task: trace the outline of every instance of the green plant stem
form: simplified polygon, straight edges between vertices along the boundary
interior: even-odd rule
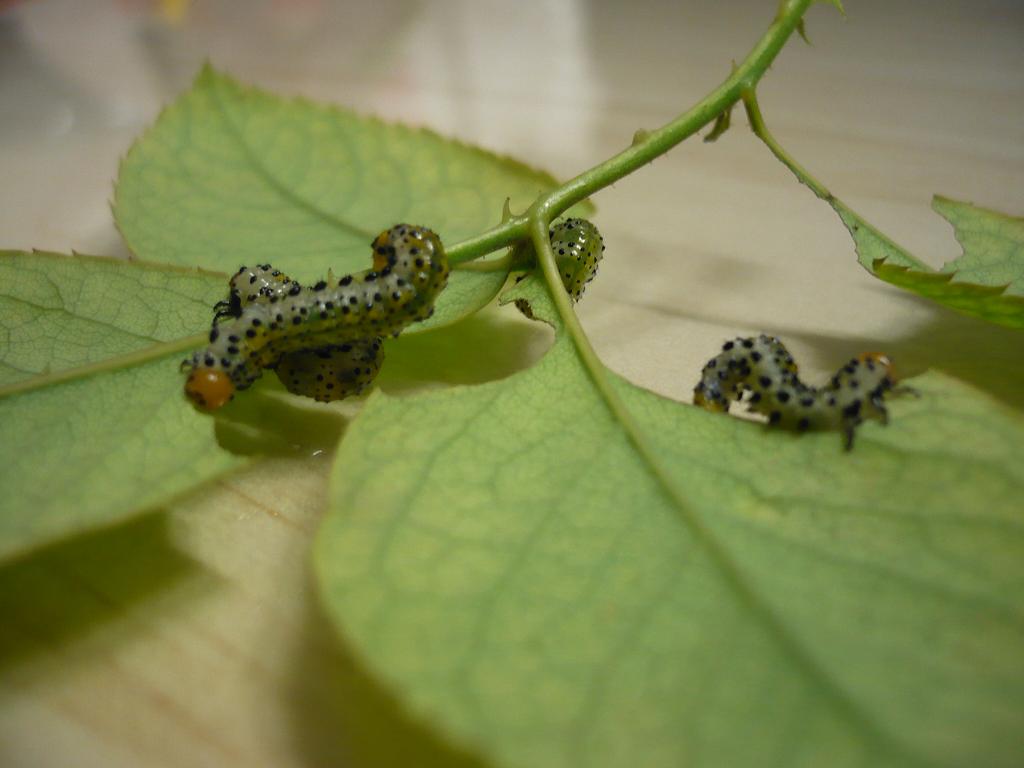
[[[742,91],[741,98],[747,115],[751,130],[788,169],[795,175],[799,182],[808,187],[816,196],[829,204],[848,228],[856,241],[855,231],[859,228],[867,231],[894,250],[902,253],[904,258],[913,268],[925,271],[932,271],[926,264],[917,259],[882,232],[871,225],[835,195],[782,147],[769,130],[760,109],[755,90],[752,85]],[[877,274],[874,265],[861,261],[862,265],[872,273]]]
[[[550,241],[548,225],[539,217],[532,220],[530,234],[533,245],[553,302],[566,330],[572,339],[583,364],[615,419],[623,428],[631,442],[655,473],[659,482],[677,505],[686,508],[687,504],[669,477],[663,470],[654,450],[650,448],[645,437],[626,406],[613,387],[607,370],[593,348],[573,308],[571,300],[563,285]]]
[[[510,233],[527,228],[555,306],[597,388],[613,414],[621,423],[640,453],[650,460],[656,474],[663,474],[653,454],[647,447],[625,406],[610,384],[606,370],[597,356],[579,322],[561,280],[550,245],[548,233],[551,222],[565,210],[664,153],[731,108],[741,98],[753,98],[755,86],[790,36],[801,22],[802,15],[814,0],[783,0],[773,23],[741,64],[733,67],[730,77],[687,112],[656,131],[644,134],[628,149],[576,177],[552,192],[538,198],[524,216],[510,217],[497,228],[472,242],[485,241],[499,231]],[[467,245],[458,244],[449,250],[450,258],[457,260],[453,252],[467,258]],[[680,504],[682,499],[666,480],[662,484]]]
[[[452,269],[462,271],[487,272],[502,271],[507,272],[519,265],[526,266],[525,260],[519,259],[516,251],[510,251],[499,258],[486,260],[478,260],[461,262],[457,262],[452,265]]]
[[[524,216],[510,218],[497,228],[471,242],[493,241],[525,229],[532,243],[552,300],[563,324],[573,342],[582,363],[612,415],[650,469],[654,478],[687,525],[712,553],[735,588],[749,604],[760,605],[725,553],[687,502],[685,495],[665,468],[614,387],[608,372],[590,343],[562,283],[550,242],[549,229],[551,222],[568,208],[664,153],[733,106],[741,98],[752,95],[756,84],[798,24],[812,0],[784,0],[772,25],[740,66],[735,67],[730,77],[686,113],[654,132],[645,134],[628,149],[576,177],[552,192],[538,198]],[[769,614],[767,621],[790,647],[796,645]],[[467,241],[448,250],[466,259],[473,246]]]
[[[743,94],[753,94],[754,87],[788,37],[794,32],[811,0],[784,1],[773,25],[732,77],[682,117],[640,140],[637,145],[584,173],[557,190],[538,199],[527,213],[527,228],[552,301],[585,369],[611,414],[650,471],[652,477],[685,526],[713,560],[729,587],[796,663],[810,684],[819,688],[841,716],[868,734],[873,744],[882,744],[905,757],[903,750],[884,733],[804,647],[801,641],[761,598],[736,563],[691,504],[617,392],[610,375],[587,338],[562,283],[548,234],[551,221],[567,208],[674,146],[725,110],[730,109]]]
[[[783,0],[772,24],[744,60],[723,82],[689,110],[660,128],[645,134],[620,153],[580,174],[554,190],[541,196],[525,215],[513,216],[488,232],[447,247],[448,254],[453,263],[468,261],[527,237],[531,218],[541,216],[549,223],[571,207],[657,158],[688,138],[739,101],[744,91],[752,91],[788,39],[796,29],[812,0]]]
[[[448,256],[453,265],[473,260],[514,242],[524,240],[527,235],[527,216],[513,216],[492,229],[473,237],[445,247]]]
[[[751,129],[755,136],[761,140],[780,161],[790,169],[800,182],[804,184],[812,190],[816,196],[830,203],[834,200],[834,196],[822,183],[815,178],[780,145],[768,129],[760,109],[755,90],[751,87],[743,91],[741,96]]]

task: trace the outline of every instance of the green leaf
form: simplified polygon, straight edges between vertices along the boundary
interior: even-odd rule
[[[0,389],[5,470],[15,479],[0,506],[0,558],[75,532],[134,515],[240,462],[218,448],[211,420],[196,415],[182,400],[176,365],[187,349],[201,344],[213,303],[226,295],[225,277],[184,268],[189,265],[234,270],[240,263],[272,262],[303,280],[366,267],[372,234],[400,219],[428,223],[450,242],[479,232],[497,220],[506,197],[521,208],[555,180],[515,162],[414,129],[248,89],[206,67],[193,86],[132,149],[122,165],[114,206],[118,224],[137,256],[175,266],[40,254],[0,254]],[[259,427],[274,405],[251,394],[226,417],[242,430],[217,435],[237,448],[296,443],[336,434],[337,428],[313,427],[295,414],[273,435]],[[488,303],[504,283],[506,273],[456,271],[432,319],[413,331],[450,323]]]
[[[4,389],[0,389],[0,462],[5,480],[0,502],[0,560],[81,531],[116,522],[150,509],[243,461],[218,447],[211,419],[196,414],[182,397],[179,364],[187,349],[202,342],[202,336],[190,335],[208,326],[212,302],[224,294],[224,278],[183,269],[105,259],[41,254],[7,253],[0,257],[4,288],[0,303],[5,336],[2,356]]]
[[[859,261],[869,272],[886,281],[965,314],[1013,328],[1024,329],[1024,220],[937,196],[933,198],[933,207],[953,224],[965,253],[937,272],[905,250],[858,215],[817,180],[780,145],[768,130],[755,97],[748,92],[743,98],[752,130],[796,177],[836,211],[853,238]]]
[[[402,332],[403,336],[415,335],[454,323],[481,309],[491,302],[505,284],[508,276],[508,271],[480,272],[461,271],[456,269],[450,273],[448,284],[436,302],[434,315],[424,321],[413,323]]]
[[[860,263],[873,274],[885,281],[965,314],[1012,328],[1024,329],[1024,220],[940,197],[934,197],[933,207],[953,224],[958,238],[964,248],[964,254],[936,272],[867,222],[836,197],[816,191],[836,211],[853,238]],[[790,166],[799,178],[814,189],[803,172]]]
[[[0,399],[0,463],[5,477],[4,492],[0,498],[0,560],[63,537],[145,512],[242,462],[217,446],[211,420],[198,414],[185,403],[181,393],[180,350],[142,364],[78,378]]]
[[[873,270],[878,277],[892,284],[965,314],[1012,328],[1024,329],[1024,298],[1007,294],[1004,288],[957,281],[956,274],[917,270],[895,265],[880,260],[875,263]]]
[[[1019,460],[1024,433],[1021,417],[947,377],[931,373],[912,382],[922,396],[893,398],[891,425],[866,424],[849,454],[836,433],[796,435],[681,405],[616,379],[614,384],[689,504],[672,502],[599,397],[569,340],[562,333],[539,364],[504,381],[398,400],[376,393],[346,436],[333,469],[329,512],[318,535],[314,561],[326,609],[345,641],[414,714],[501,766],[636,765],[776,766],[1015,765],[1024,749],[1024,570],[1024,470]],[[516,288],[542,319],[554,317],[545,295],[525,283]]]
[[[233,272],[241,264],[270,262],[301,281],[316,280],[332,268],[338,275],[368,267],[370,256],[369,243],[376,233],[401,220],[432,227],[449,245],[496,225],[506,197],[517,210],[527,207],[539,192],[555,187],[555,179],[512,160],[441,137],[427,130],[390,124],[334,107],[320,106],[301,99],[286,99],[240,84],[206,66],[192,88],[162,114],[155,125],[133,147],[121,166],[114,206],[116,222],[133,252],[143,259]],[[504,282],[505,273],[456,271],[440,300],[430,326],[412,327],[411,332],[455,321],[490,301]]]
[[[226,296],[226,275],[90,256],[0,251],[0,388],[43,374],[51,375],[201,332],[209,326],[212,304]]]
[[[939,273],[934,271],[868,225],[838,201],[832,203],[854,237],[861,263],[883,280],[968,315],[1013,328],[1024,329],[1024,220],[936,195],[933,199],[933,208],[951,222],[964,251],[961,256],[946,264]]]
[[[830,195],[824,198],[835,210],[853,238],[859,262],[870,272],[874,272],[876,264],[882,261],[890,265],[919,270],[927,270],[928,266],[901,247],[835,197]]]
[[[943,266],[942,272],[953,273],[955,282],[971,282],[986,286],[1005,288],[1006,294],[1024,298],[1024,218],[1011,216],[963,202],[935,195],[931,206],[953,225],[957,239],[963,248],[964,254]]]

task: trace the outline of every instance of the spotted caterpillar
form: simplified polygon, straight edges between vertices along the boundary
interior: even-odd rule
[[[382,342],[384,336],[399,334],[407,325],[431,316],[434,302],[447,283],[449,264],[439,237],[429,229],[403,224],[384,231],[373,242],[373,261],[371,269],[304,287],[269,265],[241,269],[231,278],[229,298],[215,305],[214,323],[209,335],[209,345],[184,362],[185,394],[199,410],[212,411],[226,404],[237,390],[248,388],[266,369],[273,369],[289,391],[324,401],[336,400],[359,392],[374,379],[383,359]]]
[[[596,226],[587,220],[578,218],[567,218],[553,225],[549,231],[552,248],[563,284],[573,301],[579,301],[583,294],[586,284],[594,279],[605,248],[602,237]]]
[[[693,402],[710,411],[727,412],[731,402],[741,400],[747,391],[750,411],[768,416],[769,423],[800,431],[839,429],[844,433],[846,450],[852,448],[855,428],[868,417],[887,424],[888,416],[883,399],[891,391],[913,392],[908,387],[897,387],[890,358],[880,353],[866,353],[850,360],[822,388],[809,386],[799,380],[797,365],[781,341],[775,337],[761,335],[756,338],[739,338],[725,343],[720,354],[705,364],[700,382],[695,386]]]
[[[588,283],[595,278],[605,247],[602,237],[596,226],[584,219],[568,218],[554,224],[549,230],[549,236],[560,278],[573,303],[579,301]],[[529,301],[521,297],[515,301],[516,307],[528,318],[534,317]],[[524,274],[518,278],[517,282],[528,276]]]

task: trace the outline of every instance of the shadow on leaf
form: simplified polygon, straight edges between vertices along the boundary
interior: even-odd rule
[[[253,390],[243,393],[217,414],[215,421],[215,434],[219,446],[236,455],[293,457],[299,455],[315,455],[334,450],[348,426],[347,417],[330,406],[288,395],[274,377],[267,377],[267,381],[259,383]]]
[[[490,308],[453,325],[428,333],[400,337],[387,345],[385,364],[378,379],[379,386],[388,395],[398,395],[430,385],[474,385],[505,378],[532,365],[545,353],[551,342],[550,332],[534,323],[523,322],[513,308]]]
[[[1012,407],[1024,410],[1024,358],[1019,354],[1024,338],[1021,332],[962,315],[950,310],[938,307],[925,299],[908,296],[903,299],[932,309],[932,318],[905,336],[885,343],[884,351],[895,360],[900,378],[909,378],[930,369],[936,369],[972,384]],[[793,332],[788,332],[788,336],[799,338],[820,351],[823,358],[839,363],[847,356],[879,345],[875,340]]]
[[[290,692],[295,744],[307,766],[348,764],[378,768],[403,765],[414,765],[420,768],[482,768],[485,764],[475,757],[443,742],[426,728],[411,721],[393,698],[379,687],[361,668],[321,615],[311,599],[304,626],[299,634],[299,643],[292,656],[297,662],[292,672],[293,685]]]
[[[519,321],[513,310],[490,309],[457,323],[428,333],[405,336],[387,342],[386,359],[377,383],[388,394],[399,395],[441,385],[472,385],[505,378],[533,364],[544,354],[550,344],[551,333],[535,324]],[[242,393],[216,415],[215,428],[218,444],[232,454],[250,456],[279,456],[314,455],[333,450],[344,435],[350,420],[361,406],[361,398],[352,398],[341,405],[320,403],[288,394],[273,374],[268,373],[253,389]]]

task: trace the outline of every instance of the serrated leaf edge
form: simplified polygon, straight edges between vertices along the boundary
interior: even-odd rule
[[[478,157],[497,162],[515,171],[524,172],[537,178],[538,183],[555,188],[559,186],[558,180],[548,172],[529,165],[507,154],[497,153],[461,140],[447,137],[428,127],[395,120],[388,120],[371,113],[363,113],[340,105],[322,102],[300,95],[282,95],[260,87],[242,82],[216,69],[207,59],[196,76],[190,88],[160,110],[155,120],[132,144],[119,162],[111,207],[115,225],[131,252],[138,256],[137,247],[122,227],[118,215],[118,209],[121,203],[120,180],[126,165],[143,144],[157,129],[161,121],[171,112],[179,107],[182,101],[191,93],[202,87],[216,89],[225,84],[236,89],[245,95],[274,100],[286,105],[295,105],[323,113],[342,115],[390,130],[402,130],[414,135],[421,135],[468,152]],[[310,202],[304,204],[331,218],[330,211],[321,211]],[[580,205],[589,206],[589,201],[583,201]],[[430,222],[420,222],[428,227]]]

